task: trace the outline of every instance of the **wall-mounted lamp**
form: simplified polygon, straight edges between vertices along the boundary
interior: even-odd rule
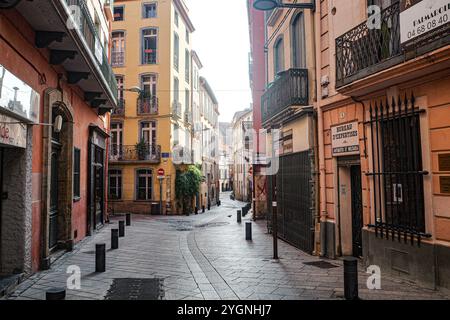
[[[305,9],[310,9],[314,11],[316,7],[316,0],[311,0],[311,2],[309,3],[283,3],[283,0],[255,0],[253,4],[253,7],[258,10],[267,11],[274,10],[272,9],[279,8],[284,8]]]

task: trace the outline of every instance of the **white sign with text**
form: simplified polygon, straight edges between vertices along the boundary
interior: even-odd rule
[[[359,154],[360,151],[359,140],[358,123],[356,120],[355,122],[338,125],[331,128],[332,150],[332,156],[339,156],[352,155]]]

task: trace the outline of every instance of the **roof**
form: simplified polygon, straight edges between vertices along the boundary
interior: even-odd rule
[[[240,119],[246,115],[252,112],[253,110],[250,108],[240,111],[236,112],[233,117],[233,124],[237,122]]]
[[[201,69],[203,68],[203,65],[196,51],[194,50],[192,50],[192,57],[196,63],[200,70]]]

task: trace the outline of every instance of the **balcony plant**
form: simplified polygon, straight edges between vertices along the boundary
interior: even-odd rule
[[[135,147],[137,155],[139,160],[146,160],[147,156],[149,152],[149,145],[143,140],[142,140],[136,144]]]

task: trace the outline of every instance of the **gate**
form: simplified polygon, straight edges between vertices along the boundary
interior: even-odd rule
[[[306,252],[312,254],[314,247],[314,202],[312,198],[313,181],[312,168],[312,157],[309,151],[281,156],[279,171],[276,177],[278,224],[278,234],[280,238]]]

